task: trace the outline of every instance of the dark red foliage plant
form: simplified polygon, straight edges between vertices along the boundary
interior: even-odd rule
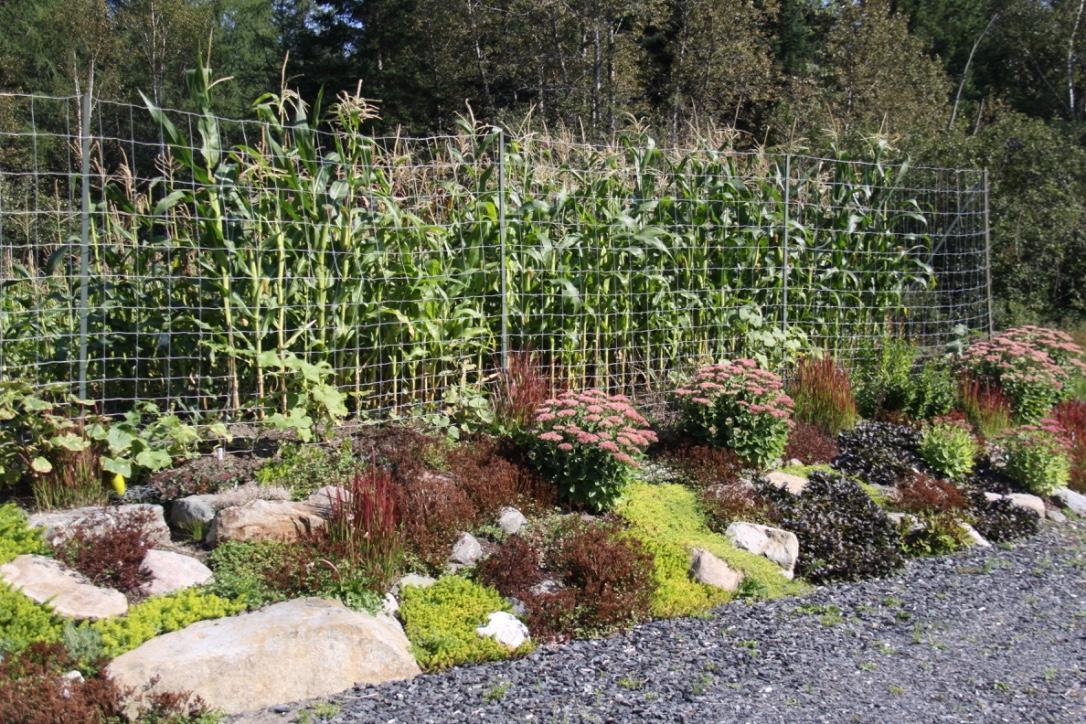
[[[760,495],[754,487],[742,481],[707,486],[701,490],[701,503],[707,517],[709,527],[715,531],[723,533],[731,523],[740,520],[750,522],[767,521],[770,514],[768,502]]]
[[[667,449],[661,454],[667,463],[694,484],[700,486],[707,486],[737,482],[744,466],[734,451],[724,448],[700,445],[685,444]]]
[[[558,392],[551,376],[546,374],[537,354],[531,350],[511,351],[508,356],[508,366],[500,372],[495,386],[493,395],[496,417],[502,427],[510,431],[524,430],[529,426],[537,408],[546,400]]]
[[[123,721],[123,691],[109,678],[101,675],[74,681],[64,678],[64,672],[74,669],[78,666],[62,645],[37,642],[18,655],[5,657],[0,665],[0,720],[8,724],[53,724],[57,722],[71,722],[75,724],[94,724],[105,721]]]
[[[1064,437],[1067,441],[1070,455],[1071,466],[1070,487],[1082,493],[1086,493],[1086,402],[1073,400],[1061,402],[1055,409],[1053,416],[1063,431]]]
[[[131,597],[139,597],[141,588],[150,580],[150,574],[142,565],[145,555],[155,545],[152,533],[153,515],[148,511],[140,511],[135,513],[117,517],[115,524],[109,525],[89,523],[77,524],[55,549],[56,556],[67,565],[85,576],[96,585],[115,589]]]
[[[556,640],[611,631],[647,618],[652,590],[652,559],[639,543],[624,535],[620,527],[612,522],[589,522],[571,517],[560,524],[544,539],[513,535],[494,554],[483,561],[477,570],[480,580],[498,589],[502,594],[520,600],[528,610],[528,626],[540,640]]]
[[[451,476],[422,469],[410,476],[399,479],[395,488],[396,504],[399,510],[403,511],[403,531],[408,548],[425,564],[436,570],[443,566],[459,533],[472,528],[481,520],[478,509],[468,495]]]
[[[968,501],[964,494],[948,481],[931,477],[922,473],[914,472],[908,475],[899,484],[896,490],[897,502],[903,511],[919,514],[928,513],[945,513],[962,509],[968,506]]]
[[[790,432],[784,455],[785,460],[797,459],[805,465],[829,464],[837,457],[839,450],[834,438],[824,433],[816,426],[802,422],[796,422]]]

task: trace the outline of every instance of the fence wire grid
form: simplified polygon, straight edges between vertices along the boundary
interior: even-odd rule
[[[562,385],[599,387],[644,399],[657,398],[674,374],[707,359],[780,351],[787,339],[801,338],[848,361],[868,342],[893,331],[935,349],[967,330],[988,331],[991,326],[986,174],[980,170],[913,167],[875,160],[657,147],[646,137],[633,134],[610,145],[588,145],[558,136],[513,135],[488,127],[428,138],[372,137],[361,132],[368,109],[345,98],[321,119],[307,118],[289,98],[266,102],[251,121],[88,99],[0,93],[0,375],[65,387],[115,413],[143,400],[190,413],[194,421],[259,419],[282,406],[306,373],[286,370],[285,359],[307,360],[346,393],[353,419],[382,419],[438,404],[451,387],[490,383],[510,355],[528,350]]]

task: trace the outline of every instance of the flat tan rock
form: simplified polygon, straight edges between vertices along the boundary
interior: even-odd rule
[[[126,614],[128,607],[127,598],[121,593],[113,589],[95,586],[84,577],[56,560],[45,556],[25,554],[17,557],[8,563],[0,566],[0,579],[36,602],[47,606],[61,616],[74,619],[103,619]]]
[[[295,541],[307,534],[324,526],[325,520],[316,506],[303,502],[255,500],[243,505],[225,508],[217,512],[207,537],[208,542],[215,545],[228,540],[241,541]]]
[[[734,592],[739,588],[743,580],[743,573],[734,569],[726,563],[709,551],[701,548],[694,548],[691,552],[691,559],[690,574],[693,579],[703,584]]]
[[[107,672],[121,687],[138,690],[155,680],[148,693],[190,691],[204,700],[210,708],[233,714],[338,693],[360,683],[378,683],[411,678],[421,673],[403,631],[387,618],[350,610],[338,602],[307,597],[273,605],[252,613],[192,624],[184,629],[157,637],[112,661]]]
[[[798,475],[776,471],[772,471],[766,475],[765,480],[779,489],[786,490],[793,495],[801,495],[808,484],[808,479]]]
[[[151,579],[142,589],[147,596],[163,595],[193,586],[207,583],[212,577],[212,571],[200,561],[190,556],[166,550],[153,549],[146,552],[141,566],[150,574]]]

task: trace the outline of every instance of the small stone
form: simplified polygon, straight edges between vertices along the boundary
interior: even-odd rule
[[[476,629],[476,633],[482,637],[489,637],[510,650],[515,650],[530,640],[529,631],[523,623],[510,613],[504,612],[489,613],[487,624]]]
[[[146,552],[141,566],[150,573],[151,579],[142,589],[147,596],[164,595],[186,588],[206,583],[212,579],[212,571],[205,565],[193,557],[165,550],[153,549]]]
[[[997,501],[1001,499],[1006,499],[1010,501],[1012,505],[1031,511],[1043,519],[1045,516],[1045,505],[1043,500],[1039,497],[1035,495],[1018,493],[1014,493],[1007,495],[1001,495],[996,493],[987,492],[983,493],[988,501]]]
[[[523,618],[527,616],[529,612],[525,604],[519,599],[512,597],[507,597],[506,600],[512,609],[515,616]]]
[[[781,567],[783,575],[790,580],[794,577],[794,567],[799,555],[799,543],[796,534],[781,529],[763,525],[743,522],[734,522],[725,530],[725,535],[734,545],[757,555],[761,555],[776,563]]]
[[[393,587],[393,591],[398,593],[403,591],[404,588],[411,586],[422,588],[427,588],[435,584],[438,581],[432,577],[415,573],[409,573],[400,578]]]
[[[483,554],[483,550],[481,545],[477,539],[469,533],[461,533],[461,535],[454,546],[449,561],[454,564],[458,564],[466,566],[474,564],[482,558]]]
[[[1063,506],[1067,508],[1072,512],[1080,516],[1086,516],[1086,495],[1072,490],[1066,487],[1055,490],[1053,497]]]
[[[385,594],[383,599],[381,608],[379,613],[395,619],[398,615],[400,607],[397,597],[390,592]]]
[[[83,682],[84,678],[81,672],[77,670],[72,670],[65,673],[62,678],[69,682]]]
[[[54,559],[45,556],[25,554],[17,557],[0,567],[0,579],[36,602],[47,606],[62,616],[74,619],[89,620],[103,619],[122,615],[127,612],[128,606],[126,597],[118,591],[93,585],[81,575]]]
[[[177,528],[190,530],[198,526],[208,526],[213,521],[217,507],[213,504],[216,496],[211,494],[187,496],[173,501],[170,506],[170,523]]]
[[[793,495],[801,495],[808,484],[808,480],[801,476],[779,471],[772,471],[765,477],[765,481],[781,490],[786,490]]]
[[[691,556],[690,574],[693,578],[701,583],[730,591],[737,591],[743,579],[743,574],[733,569],[709,551],[699,548],[693,548]]]
[[[790,467],[799,467],[803,465],[802,461],[797,458],[793,458],[789,460],[788,465]]]
[[[973,545],[986,548],[990,548],[993,546],[984,537],[969,524],[964,522],[959,521],[959,525],[965,532],[971,541]]]
[[[500,512],[498,524],[504,533],[508,535],[513,535],[519,532],[527,523],[527,519],[518,509],[511,507],[503,507]]]
[[[915,516],[900,512],[886,512],[887,517],[899,528],[906,523],[908,524],[907,533],[913,533],[925,530],[925,526],[921,520]]]
[[[1058,508],[1052,507],[1046,507],[1046,517],[1053,522],[1058,524],[1067,523],[1067,518]]]

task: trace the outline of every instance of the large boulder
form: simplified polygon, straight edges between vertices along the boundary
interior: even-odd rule
[[[162,595],[193,586],[207,583],[212,577],[212,571],[205,565],[193,557],[166,550],[152,549],[145,554],[141,567],[150,573],[151,579],[142,589],[147,596]]]
[[[294,541],[324,526],[325,520],[316,507],[304,502],[255,500],[240,506],[229,507],[218,511],[207,535],[208,542],[214,545],[230,540],[239,541]]]
[[[691,553],[691,559],[690,574],[693,579],[703,584],[734,592],[740,587],[743,579],[742,572],[734,570],[729,565],[707,550],[700,548],[694,548]]]
[[[1066,487],[1056,490],[1052,496],[1072,512],[1080,516],[1086,516],[1086,495],[1081,494]]]
[[[799,553],[799,543],[796,535],[788,531],[764,525],[744,522],[734,522],[725,530],[725,536],[737,547],[765,557],[779,565],[784,576],[791,580],[794,576],[794,569]]]
[[[350,610],[338,602],[307,597],[273,605],[252,613],[192,624],[184,629],[157,637],[112,661],[107,672],[120,687],[140,690],[152,682],[148,693],[190,691],[204,700],[209,708],[232,714],[338,693],[360,683],[378,683],[412,678],[420,673],[403,632],[386,618]]]
[[[102,619],[126,614],[128,607],[127,598],[118,591],[93,585],[81,575],[54,559],[45,556],[25,554],[17,557],[0,567],[0,579],[38,603],[44,604],[61,616],[76,619]]]
[[[997,493],[985,492],[985,498],[990,501],[997,501],[1003,499],[1009,500],[1012,505],[1032,512],[1037,515],[1043,520],[1045,517],[1045,505],[1043,499],[1035,495],[1019,493],[1013,493],[1006,495],[1001,495]]]
[[[94,532],[103,532],[116,527],[126,521],[142,517],[147,521],[152,541],[157,544],[165,544],[170,542],[170,531],[165,521],[162,506],[149,504],[127,504],[118,506],[88,507],[59,511],[36,513],[28,517],[28,522],[31,527],[42,528],[45,539],[53,545],[60,545],[69,538],[76,527],[84,528]]]
[[[206,528],[210,526],[217,512],[225,508],[241,506],[254,500],[270,500],[287,501],[291,500],[291,491],[279,486],[269,486],[251,483],[213,493],[188,496],[174,501],[170,506],[170,523],[177,528],[191,530],[199,526]]]

